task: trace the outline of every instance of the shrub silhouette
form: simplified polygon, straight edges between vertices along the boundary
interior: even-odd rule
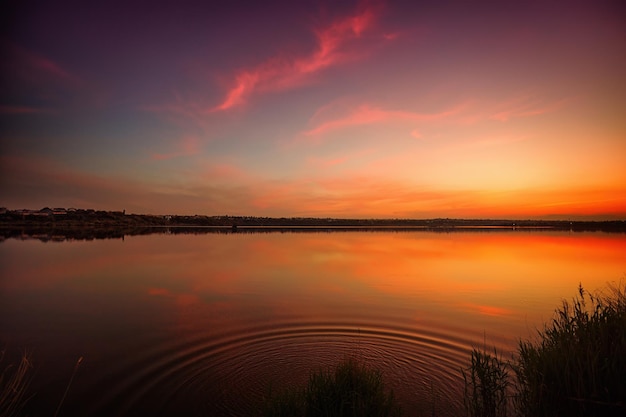
[[[354,359],[348,359],[338,365],[335,369],[321,370],[311,375],[307,386],[303,388],[288,390],[276,396],[270,395],[265,404],[263,412],[263,416],[298,416],[315,417],[319,416],[332,417],[354,416],[371,417],[378,417],[397,416],[401,415],[400,409],[395,400],[393,393],[385,387],[381,372],[375,369],[371,369]]]

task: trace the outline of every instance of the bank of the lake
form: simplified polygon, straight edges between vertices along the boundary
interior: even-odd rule
[[[626,220],[588,221],[520,219],[453,219],[447,218],[425,219],[412,219],[402,218],[388,219],[285,217],[278,218],[249,216],[213,215],[172,215],[128,214],[124,211],[108,211],[88,209],[71,209],[59,208],[51,209],[47,207],[39,210],[11,210],[3,209],[0,213],[0,230],[49,230],[68,233],[75,232],[79,229],[106,230],[119,230],[137,234],[146,233],[153,227],[189,227],[264,228],[421,228],[430,230],[471,228],[480,229],[500,228],[515,229],[591,231],[626,232]]]

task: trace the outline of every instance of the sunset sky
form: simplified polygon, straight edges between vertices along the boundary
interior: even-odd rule
[[[10,209],[64,207],[124,210],[128,213],[393,218],[463,217],[468,218],[626,219],[626,8],[621,1],[456,2],[386,1],[114,1],[7,1],[2,2],[0,38],[0,205]]]

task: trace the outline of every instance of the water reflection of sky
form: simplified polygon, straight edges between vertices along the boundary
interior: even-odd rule
[[[50,380],[63,379],[62,370],[72,369],[77,357],[84,356],[95,385],[102,377],[99,368],[116,362],[120,375],[139,349],[163,357],[162,349],[179,350],[177,343],[190,347],[199,340],[229,340],[255,332],[296,326],[386,329],[405,334],[409,332],[462,345],[482,343],[483,337],[502,348],[514,348],[519,337],[528,337],[549,318],[562,299],[574,296],[579,283],[592,292],[626,276],[626,236],[589,233],[468,232],[458,233],[402,232],[343,232],[339,233],[286,233],[179,235],[147,235],[118,240],[104,240],[57,243],[8,240],[0,245],[2,264],[0,319],[3,340],[18,348],[35,348],[39,363],[53,363],[60,369],[51,371]],[[61,396],[52,389],[50,397]],[[159,347],[165,340],[172,346]]]
[[[74,306],[67,298],[57,307],[65,310],[80,309],[80,299],[114,297],[147,307],[156,302],[179,312],[201,308],[218,309],[229,315],[236,307],[228,303],[245,300],[248,307],[250,299],[269,309],[292,310],[294,314],[310,317],[336,314],[377,315],[361,309],[377,309],[380,316],[386,316],[384,309],[413,311],[417,320],[433,320],[427,313],[437,310],[437,316],[462,317],[463,326],[484,325],[496,319],[508,322],[500,328],[518,333],[520,326],[512,325],[521,318],[531,327],[549,316],[562,298],[573,296],[579,282],[592,291],[626,275],[626,238],[622,235],[550,233],[441,233],[405,232],[401,233],[339,233],[141,236],[119,240],[61,243],[7,241],[3,243],[3,293],[13,295],[39,292],[80,294]]]

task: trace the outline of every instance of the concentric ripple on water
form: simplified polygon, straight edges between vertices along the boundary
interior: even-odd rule
[[[447,414],[459,410],[462,391],[460,369],[465,365],[471,342],[432,331],[418,332],[414,329],[355,326],[333,323],[309,323],[304,326],[284,322],[282,327],[277,326],[219,338],[212,338],[206,335],[187,340],[172,340],[169,344],[161,342],[145,347],[142,357],[130,356],[128,361],[121,360],[106,380],[99,381],[98,388],[102,393],[100,401],[95,404],[92,413],[103,415],[133,415],[138,412],[162,415],[185,412],[198,415],[227,416],[253,415],[270,390],[279,391],[291,386],[305,384],[310,373],[318,369],[332,367],[347,357],[353,357],[382,371],[385,381],[406,409],[428,411],[434,409]]]

